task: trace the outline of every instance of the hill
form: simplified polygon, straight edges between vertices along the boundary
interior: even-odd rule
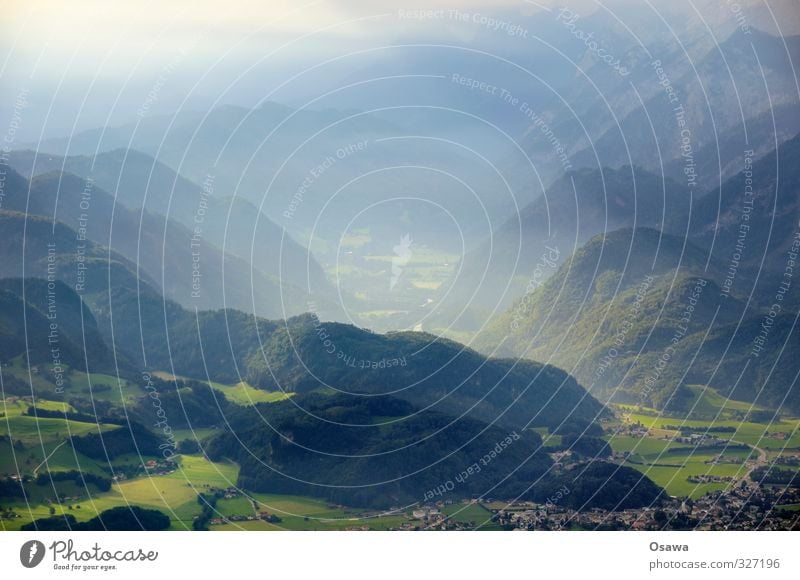
[[[200,224],[203,240],[251,264],[256,270],[269,276],[280,277],[287,285],[299,288],[311,288],[321,293],[327,288],[325,276],[321,268],[308,251],[286,234],[285,230],[272,221],[253,204],[240,196],[224,196],[225,191],[215,184],[213,176],[206,178],[202,184],[194,183],[148,155],[132,149],[116,149],[94,155],[81,155],[65,157],[38,153],[28,150],[14,151],[9,154],[9,164],[30,178],[56,171],[74,174],[85,180],[91,179],[97,187],[111,193],[117,202],[137,215],[144,215],[141,210],[167,218],[172,222],[183,225],[190,233]]]
[[[575,376],[592,393],[601,398],[659,408],[681,409],[692,398],[686,384],[709,384],[731,397],[796,412],[800,403],[792,388],[796,364],[788,354],[797,339],[793,324],[794,314],[787,313],[773,321],[770,314],[725,285],[727,270],[694,245],[676,237],[646,229],[617,231],[591,240],[537,290],[519,301],[478,337],[476,344],[483,352],[534,358],[560,366]],[[765,319],[773,332],[765,351],[756,356],[751,354]],[[749,374],[740,375],[746,365]]]
[[[174,310],[168,324],[168,337],[151,331],[141,343],[139,336],[120,337],[116,345],[132,359],[147,363],[147,368],[168,370],[172,373],[204,381],[210,380],[231,385],[243,380],[256,388],[279,393],[342,392],[370,396],[393,396],[417,406],[457,416],[465,414],[487,421],[521,428],[527,426],[548,426],[555,429],[567,424],[589,424],[604,414],[600,405],[569,375],[555,368],[527,361],[489,360],[458,344],[421,333],[394,333],[380,335],[348,325],[321,322],[312,314],[281,321],[262,320],[236,311],[194,313]],[[157,318],[159,304],[141,305],[142,316],[147,320]],[[141,344],[145,346],[146,359],[141,358]]]
[[[685,56],[676,62],[663,62],[659,70],[654,67],[652,59],[646,63],[647,79],[657,90],[622,117],[573,158],[576,166],[614,166],[633,163],[655,171],[682,155],[681,131],[689,128],[690,161],[694,161],[694,151],[712,146],[714,164],[710,175],[705,176],[706,183],[720,173],[720,165],[727,165],[738,156],[728,150],[724,142],[717,146],[720,135],[727,136],[730,131],[743,130],[743,125],[775,108],[798,103],[797,87],[794,81],[793,64],[800,53],[800,36],[775,36],[757,29],[746,32],[737,30],[692,59],[689,67]],[[773,126],[769,132],[754,131],[748,146],[761,150],[765,147],[774,148],[775,140],[780,138],[780,131]],[[685,164],[677,173],[675,166],[667,167],[672,175],[680,176],[686,168],[697,170],[696,164]],[[701,167],[708,167],[704,159],[700,159]],[[682,126],[677,122],[678,116],[685,122]],[[663,90],[666,83],[672,91]],[[684,173],[682,181],[688,181]]]
[[[769,274],[776,274],[781,277],[787,265],[788,253],[800,232],[800,171],[796,162],[800,157],[800,135],[797,135],[760,159],[751,159],[749,165],[718,187],[701,198],[693,209],[689,232],[693,242],[709,249],[722,260],[729,261],[736,252],[743,272],[750,271],[752,280],[766,276],[774,286],[775,278]]]
[[[281,302],[289,314],[301,311],[305,303],[299,290],[280,283],[278,279],[251,268],[243,259],[225,253],[206,241],[202,235],[160,215],[144,211],[136,212],[116,203],[115,199],[92,182],[67,173],[50,172],[33,178],[29,188],[8,193],[4,202],[7,209],[60,221],[76,231],[76,253],[82,241],[89,240],[108,247],[129,259],[141,271],[169,298],[191,307],[204,308],[217,308],[225,305],[246,310],[255,310],[266,316],[282,316]]]
[[[465,308],[486,312],[496,308],[505,309],[518,297],[546,280],[564,260],[589,239],[601,233],[625,227],[644,226],[661,228],[665,221],[688,215],[690,196],[678,184],[668,179],[664,180],[640,168],[623,167],[619,169],[583,169],[570,172],[558,180],[539,198],[521,209],[518,214],[510,218],[488,239],[463,257],[461,270],[442,292],[446,296],[448,312],[458,312]],[[479,328],[482,317],[473,320],[463,314],[457,323],[462,327]]]
[[[73,290],[61,281],[29,278],[24,281],[20,279],[0,279],[0,354],[5,364],[20,356],[30,367],[41,366],[42,375],[59,386],[63,385],[63,376],[67,368],[71,367],[90,372],[111,371],[114,367],[113,356],[99,333],[96,322],[90,310]]]
[[[397,396],[421,406],[433,405],[439,411],[459,415],[467,412],[488,421],[500,421],[519,426],[527,424],[557,426],[566,419],[591,423],[600,412],[600,407],[569,375],[548,366],[486,359],[458,344],[417,333],[375,334],[352,326],[320,322],[316,315],[307,315],[283,321],[273,321],[230,309],[213,311],[189,311],[161,297],[150,285],[134,276],[135,267],[109,250],[86,241],[82,295],[97,316],[100,332],[113,351],[123,354],[136,368],[166,371],[191,378],[235,384],[244,379],[257,388],[273,391],[303,392],[330,388],[369,394],[390,394],[398,390]],[[9,225],[3,230],[12,234],[2,240],[14,260],[4,262],[5,276],[22,275],[22,257],[13,245],[26,233],[25,274],[47,276],[48,259],[53,263],[52,275],[75,287],[80,282],[75,264],[76,233],[58,222],[6,212],[0,215]],[[50,242],[58,249],[48,256]]]
[[[244,411],[230,420],[237,434],[220,434],[209,443],[209,453],[212,458],[232,457],[241,464],[239,485],[255,490],[316,496],[338,503],[384,508],[443,500],[483,497],[521,497],[544,502],[558,484],[569,479],[572,485],[589,488],[598,482],[593,470],[587,470],[586,478],[576,470],[571,478],[552,471],[552,461],[542,447],[540,435],[531,431],[509,430],[464,417],[454,417],[414,407],[396,399],[317,394],[304,396],[293,404],[288,402]],[[587,506],[620,503],[629,491],[631,505],[641,506],[657,501],[661,489],[622,466],[618,472],[604,471],[606,488],[595,486],[596,498],[585,497]],[[641,483],[630,486],[620,483],[632,480]]]

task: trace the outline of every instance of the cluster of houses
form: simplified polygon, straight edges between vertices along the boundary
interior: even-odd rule
[[[662,436],[663,439],[696,446],[701,446],[726,445],[728,441],[714,436],[708,433],[686,432],[680,432],[680,426],[664,425],[664,431],[678,431],[680,434]],[[625,425],[614,434],[617,435],[625,435],[638,438],[652,437],[653,433],[646,427],[638,422],[634,424]]]
[[[277,523],[281,522],[281,518],[270,512],[257,509],[257,504],[253,502],[253,513],[247,514],[234,514],[212,518],[209,522],[210,525],[222,525],[234,522],[256,521],[261,520],[272,523]],[[241,490],[234,486],[224,488],[210,487],[209,492],[215,495],[220,499],[231,499],[244,496]]]
[[[704,462],[705,463],[710,465],[731,464],[736,464],[736,465],[745,463],[745,458],[732,455],[719,454]],[[730,477],[729,480],[733,480]]]
[[[800,529],[800,520],[797,512],[774,507],[778,505],[800,505],[800,488],[771,488],[745,484],[725,491],[715,491],[695,500],[669,499],[659,506],[618,511],[598,509],[581,512],[555,505],[546,505],[529,502],[516,502],[495,511],[494,520],[506,529],[531,530],[596,529],[641,530],[697,529],[702,530],[785,530]]]
[[[242,495],[241,490],[237,487],[231,486],[224,489],[217,488],[213,487],[211,489],[212,492],[220,492],[223,499],[230,499],[238,497]]]
[[[278,523],[282,520],[274,514],[263,511],[246,515],[231,515],[222,517],[212,518],[209,523],[212,525],[222,525],[234,522],[254,521],[261,520],[273,523]]]
[[[783,431],[777,432],[766,432],[765,435],[768,438],[781,441],[784,441],[790,438],[791,434]]]
[[[440,510],[443,506],[453,504],[452,500],[445,502],[439,502],[433,505],[424,505],[413,510],[410,515],[411,519],[396,528],[398,530],[416,530],[449,531],[472,530],[476,528],[481,522],[458,520],[450,518]]]
[[[704,474],[699,474],[697,475],[691,475],[687,477],[687,481],[691,483],[698,484],[721,483],[729,483],[733,482],[736,478],[729,476],[723,476]]]
[[[163,460],[148,460],[142,466],[145,473],[150,476],[157,475],[167,475],[176,471],[176,463],[172,461]]]
[[[681,443],[697,446],[702,446],[725,445],[728,441],[717,438],[707,434],[701,433],[690,433],[687,435],[681,435],[674,437],[674,441]]]

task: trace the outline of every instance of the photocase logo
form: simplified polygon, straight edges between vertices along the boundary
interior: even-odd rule
[[[40,564],[45,555],[45,547],[43,543],[37,540],[30,540],[23,544],[20,550],[20,560],[22,565],[27,568],[33,568]]]
[[[394,256],[392,257],[391,270],[392,275],[390,281],[390,290],[394,288],[398,282],[404,268],[408,263],[412,255],[411,247],[412,241],[409,233],[401,237],[399,244],[393,247]]]

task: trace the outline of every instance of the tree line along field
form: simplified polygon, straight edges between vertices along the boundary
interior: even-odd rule
[[[112,462],[90,458],[73,448],[69,441],[70,437],[122,429],[119,425],[100,424],[61,418],[31,416],[26,413],[33,401],[28,397],[8,396],[0,400],[0,477],[7,480],[18,473],[33,478],[50,473],[74,471],[110,479],[112,471],[124,478],[113,482],[110,491],[101,491],[92,482],[80,484],[73,480],[47,481],[41,485],[32,480],[24,485],[26,497],[0,497],[0,515],[13,513],[16,517],[0,517],[0,527],[5,530],[14,530],[36,519],[68,513],[80,522],[89,520],[104,510],[117,506],[138,505],[159,510],[169,515],[174,529],[191,529],[192,518],[200,512],[197,494],[212,487],[227,487],[235,484],[239,469],[233,463],[212,463],[200,455],[183,455],[171,473],[152,476],[141,468],[142,463],[159,459],[151,456],[141,457],[133,453],[115,456]],[[76,410],[65,402],[36,398],[36,409],[72,413]],[[177,437],[202,436],[209,433],[184,431],[175,433]],[[140,474],[129,478],[126,474]]]
[[[152,475],[145,473],[138,477],[114,482],[109,491],[100,491],[91,484],[80,486],[71,481],[57,481],[41,486],[32,482],[25,487],[28,498],[0,498],[0,513],[13,512],[17,517],[0,519],[3,530],[14,530],[36,519],[48,517],[52,515],[70,514],[80,522],[89,520],[105,510],[119,506],[135,505],[158,510],[169,516],[172,522],[171,529],[191,529],[193,518],[200,513],[201,509],[197,501],[197,495],[214,487],[227,487],[235,484],[239,468],[231,463],[213,463],[200,455],[182,455],[171,473]],[[65,444],[58,453],[52,455],[47,462],[51,472],[68,471],[75,469],[108,476],[108,472],[101,469],[97,461],[85,457],[81,457]],[[116,459],[113,463],[115,470],[126,466],[133,466],[155,458],[124,456]],[[22,472],[31,473],[26,468]]]
[[[224,395],[226,399],[232,403],[243,406],[247,406],[262,403],[269,403],[278,402],[287,399],[292,396],[292,393],[285,393],[277,391],[267,391],[253,387],[245,381],[241,381],[235,384],[224,384],[213,381],[204,381],[210,386]],[[187,380],[187,377],[183,377],[162,371],[157,371],[152,374],[166,381],[179,380]]]
[[[687,428],[691,428],[699,432],[704,432],[708,427],[712,429],[711,434],[718,435],[749,445],[776,451],[800,448],[800,419],[780,419],[773,422],[758,423],[750,421],[722,420],[718,421],[684,420],[667,417],[654,417],[649,415],[633,413],[628,416],[632,421],[641,423],[645,428],[666,433],[676,433],[674,429],[668,428],[677,424]],[[735,429],[729,433],[714,433],[713,428],[728,427]]]
[[[240,468],[232,462],[212,462],[201,454],[181,454],[172,471],[158,474],[143,472],[137,476],[113,482],[109,491],[101,491],[91,483],[80,485],[73,481],[48,481],[43,486],[30,481],[25,486],[27,498],[0,498],[0,529],[6,531],[17,530],[35,520],[60,515],[71,515],[79,522],[86,522],[106,510],[120,506],[137,506],[159,510],[170,518],[170,530],[191,530],[195,519],[203,511],[197,497],[215,490],[235,488]],[[48,470],[53,473],[75,471],[109,477],[109,466],[106,462],[90,458],[74,450],[67,442],[68,436],[121,428],[116,425],[100,425],[64,419],[33,417],[24,414],[31,402],[15,396],[0,399],[0,421],[4,427],[0,447],[0,476],[7,478],[19,472],[32,476]],[[240,492],[238,496],[218,500],[212,516],[224,522],[209,526],[210,530],[302,530],[393,529],[410,520],[407,514],[392,514],[330,505],[321,500],[297,496]],[[481,523],[492,514],[482,507],[453,505],[448,513],[456,521]],[[111,464],[115,472],[124,472],[157,457],[129,455],[117,456]],[[36,408],[66,412],[75,411],[68,403],[38,399]],[[182,429],[175,432],[176,439],[195,438],[202,440],[214,431],[207,429]],[[259,519],[244,521],[223,521],[236,516],[257,516],[261,512],[273,514],[280,519],[274,523]]]
[[[117,425],[95,424],[56,418],[38,418],[24,414],[31,402],[15,397],[8,397],[0,401],[0,476],[9,476],[17,472],[30,473],[43,463],[46,457],[49,468],[63,470],[78,469],[99,475],[103,472],[97,462],[75,451],[68,445],[64,444],[68,437],[118,429]],[[68,404],[56,401],[37,400],[37,408],[56,411],[75,411]]]

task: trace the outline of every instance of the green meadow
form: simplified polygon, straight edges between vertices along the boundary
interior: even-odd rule
[[[247,509],[244,500],[252,505],[253,500],[259,512],[267,512],[281,518],[280,522],[272,523],[261,520],[232,522],[220,525],[210,526],[212,530],[226,531],[237,530],[283,530],[316,531],[358,529],[365,527],[374,530],[384,530],[398,526],[409,519],[403,514],[382,515],[375,512],[330,505],[321,500],[297,496],[249,493],[249,499],[242,497],[219,501],[217,507],[221,515],[248,515],[239,513]],[[249,514],[255,513],[250,506]]]
[[[606,437],[614,452],[629,453],[623,463],[640,471],[674,496],[699,497],[709,492],[728,488],[747,475],[762,454],[771,459],[784,454],[793,454],[800,451],[800,419],[781,417],[771,422],[759,422],[749,419],[755,412],[763,416],[763,409],[745,402],[729,400],[713,389],[695,385],[690,387],[694,395],[688,416],[666,416],[655,410],[631,405],[614,405],[622,426],[640,425],[648,430],[645,437],[619,435]],[[721,446],[695,445],[674,440],[681,435],[680,427],[685,433],[705,434],[725,442]],[[731,482],[691,483],[687,478],[701,476],[731,478]]]
[[[770,423],[759,423],[729,419],[714,421],[657,416],[632,412],[628,417],[631,422],[638,423],[649,429],[657,429],[674,432],[673,426],[681,426],[691,428],[701,432],[710,427],[732,427],[736,431],[729,433],[709,433],[715,435],[762,448],[776,450],[784,448],[791,449],[800,448],[800,419],[780,419]],[[785,433],[787,437],[779,437],[777,433]]]
[[[442,511],[451,520],[465,523],[471,526],[474,526],[483,531],[501,530],[500,526],[490,521],[492,515],[491,511],[482,505],[477,503],[470,503],[466,504],[460,503],[445,506]]]
[[[1,505],[4,510],[12,510],[22,517],[13,519],[0,519],[3,529],[17,529],[36,518],[49,517],[51,506],[55,515],[66,513],[74,515],[78,521],[85,521],[110,508],[123,505],[137,505],[162,511],[172,519],[171,529],[191,529],[193,518],[201,512],[197,499],[199,493],[208,492],[211,487],[226,487],[234,485],[238,474],[238,467],[232,463],[213,463],[201,456],[181,455],[174,472],[164,475],[147,475],[114,483],[109,492],[99,492],[92,486],[78,488],[73,482],[55,482],[61,496],[67,495],[71,498],[68,502],[52,503],[48,495],[52,488],[48,486],[28,485],[31,489],[42,488],[41,495],[34,495],[26,504],[24,500],[4,501]]]
[[[247,406],[262,403],[271,403],[285,400],[292,396],[292,393],[286,393],[278,391],[267,391],[253,387],[246,382],[242,381],[236,384],[226,384],[210,381],[199,381],[208,384],[213,388],[223,394],[227,400],[238,405]],[[161,371],[153,372],[153,375],[164,380],[190,380],[186,377],[182,377]]]

